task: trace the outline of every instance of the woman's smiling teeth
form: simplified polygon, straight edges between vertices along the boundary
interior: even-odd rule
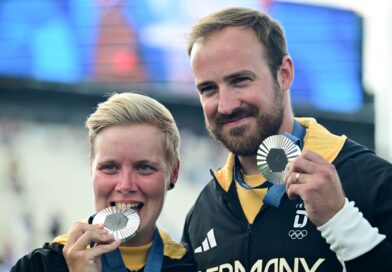
[[[144,203],[128,203],[116,202],[112,202],[111,204],[116,206],[120,208],[121,209],[131,209],[139,211],[142,208],[143,204]]]

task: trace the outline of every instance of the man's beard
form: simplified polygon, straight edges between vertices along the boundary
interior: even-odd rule
[[[274,100],[272,103],[272,109],[268,112],[260,112],[260,109],[250,104],[245,103],[244,107],[240,108],[229,115],[217,114],[210,124],[206,120],[206,126],[211,136],[219,141],[230,151],[241,156],[251,156],[256,155],[259,146],[263,140],[270,136],[278,134],[280,128],[282,124],[283,120],[284,107],[283,102],[283,95],[281,94],[279,89],[275,88],[275,93]],[[255,117],[257,120],[256,129],[249,131],[248,125],[238,126],[227,131],[223,131],[222,127],[225,122],[246,116]]]

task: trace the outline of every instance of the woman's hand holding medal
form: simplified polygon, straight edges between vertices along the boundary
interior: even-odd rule
[[[70,232],[68,240],[64,247],[63,252],[65,258],[69,269],[72,272],[78,271],[90,272],[101,271],[101,258],[102,254],[109,252],[119,247],[121,240],[115,240],[114,236],[105,229],[103,225],[80,223],[76,223]],[[95,246],[91,248],[89,246],[91,242],[95,242]]]

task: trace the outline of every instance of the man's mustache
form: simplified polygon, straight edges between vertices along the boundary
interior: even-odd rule
[[[259,111],[257,107],[251,105],[247,105],[242,108],[240,108],[227,115],[225,114],[217,113],[216,117],[215,118],[215,123],[221,125],[243,117],[252,116],[256,117],[257,116]]]

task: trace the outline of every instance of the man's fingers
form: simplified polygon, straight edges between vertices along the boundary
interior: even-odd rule
[[[300,187],[304,184],[306,183],[307,175],[308,174],[297,172],[290,172],[286,177],[286,191],[289,199],[292,200],[296,199],[300,194]]]
[[[290,200],[294,200],[298,198],[299,194],[298,196],[297,190],[298,192],[298,186],[300,185],[296,184],[291,184],[290,186],[286,186],[286,191],[287,195]]]
[[[317,153],[310,151],[304,151],[301,155],[292,161],[287,164],[286,169],[287,171],[286,176],[286,180],[284,181],[288,182],[293,181],[290,183],[296,183],[290,177],[294,172],[294,176],[296,173],[305,174],[314,174],[318,172],[320,168],[325,166],[329,164],[329,162],[327,161]]]
[[[322,156],[315,152],[314,151],[306,150],[301,155],[301,157],[309,161],[311,161],[315,163],[321,164],[325,164],[329,163],[329,162],[325,160]]]

